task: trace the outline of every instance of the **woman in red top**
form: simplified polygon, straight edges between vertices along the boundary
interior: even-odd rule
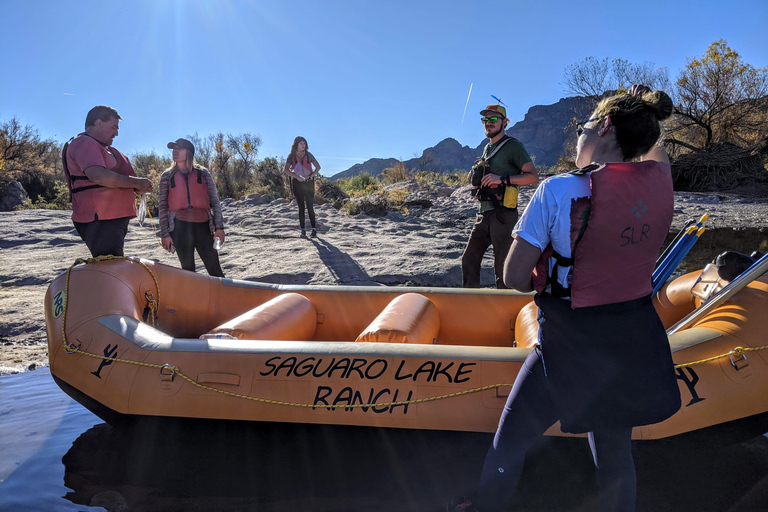
[[[320,165],[315,158],[308,150],[308,145],[305,137],[297,136],[291,147],[284,171],[291,179],[291,189],[298,204],[299,210],[299,220],[301,231],[301,236],[306,236],[305,223],[305,204],[309,214],[311,229],[310,236],[316,236],[316,221],[314,209],[315,177],[319,175]]]

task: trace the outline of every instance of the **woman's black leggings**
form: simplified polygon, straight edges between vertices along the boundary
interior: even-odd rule
[[[182,269],[194,272],[196,267],[194,253],[196,249],[210,276],[225,277],[220,265],[217,251],[213,247],[213,239],[208,222],[188,222],[174,219],[174,229],[170,232]]]
[[[473,501],[482,512],[505,510],[510,504],[522,471],[526,453],[558,418],[558,407],[554,400],[545,374],[540,352],[537,347],[529,355],[519,373],[507,401],[492,445],[487,454],[482,472],[477,496]],[[635,510],[636,488],[636,475],[631,449],[631,427],[598,430],[589,433],[589,442],[595,464],[601,509],[605,512],[631,512]]]
[[[316,228],[316,223],[314,207],[315,185],[315,179],[310,179],[304,182],[298,180],[292,177],[291,182],[292,191],[297,201],[299,210],[299,221],[301,229],[305,229],[305,202],[309,215],[310,224],[312,228]]]

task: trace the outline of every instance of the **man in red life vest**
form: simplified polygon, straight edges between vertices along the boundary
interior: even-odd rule
[[[470,179],[475,187],[473,194],[479,201],[478,215],[462,257],[462,286],[466,288],[480,288],[480,274],[482,258],[489,246],[493,246],[494,256],[495,283],[497,288],[506,288],[503,279],[504,262],[512,242],[511,234],[518,219],[517,204],[518,186],[538,183],[538,176],[534,165],[524,146],[517,140],[506,135],[505,130],[508,124],[505,106],[493,103],[480,112],[486,135],[490,140],[484,149],[482,156],[477,162],[470,173]]]
[[[116,109],[100,104],[89,111],[86,118],[84,131],[65,144],[62,156],[64,168],[72,198],[72,219],[77,232],[85,242],[93,257],[104,255],[123,256],[124,241],[129,220],[137,215],[135,194],[152,193],[152,186],[149,179],[137,177],[126,156],[110,145],[118,134],[120,117]]]

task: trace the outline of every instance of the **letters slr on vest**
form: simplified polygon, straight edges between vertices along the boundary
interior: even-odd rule
[[[673,213],[673,188],[669,164],[651,161],[636,163],[609,163],[596,171],[583,175],[580,179],[589,179],[592,193],[588,223],[580,239],[573,242],[572,277],[570,295],[573,308],[603,305],[628,301],[650,295],[652,288],[651,278],[659,250],[669,231]],[[541,293],[552,279],[541,279],[541,259],[533,278],[536,292]],[[555,256],[549,246],[542,255],[542,260]],[[561,261],[561,267],[568,262]]]

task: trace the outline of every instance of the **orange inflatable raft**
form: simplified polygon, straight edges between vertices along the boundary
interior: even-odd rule
[[[61,389],[108,422],[145,416],[346,425],[479,432],[494,432],[513,379],[537,338],[536,308],[531,295],[504,290],[474,289],[276,285],[208,277],[143,259],[125,257],[75,266],[55,279],[47,291],[45,305],[51,373]],[[681,411],[659,424],[634,429],[635,439],[658,439],[723,425],[753,424],[768,417],[768,370],[765,351],[744,352],[766,343],[768,328],[768,276],[762,276],[692,325],[669,336],[683,401]],[[692,312],[699,302],[690,292],[698,272],[668,283],[657,296],[657,309],[668,327]],[[556,424],[548,433],[562,436]]]

